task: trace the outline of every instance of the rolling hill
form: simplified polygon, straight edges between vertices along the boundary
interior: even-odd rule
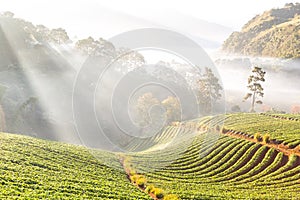
[[[0,134],[1,149],[0,176],[0,197],[31,198],[42,198],[89,199],[226,199],[299,199],[300,185],[300,139],[299,135],[300,115],[260,114],[242,114],[208,117],[174,124],[165,128],[157,137],[153,137],[143,143],[144,146],[152,146],[152,148],[138,153],[113,153],[96,150],[92,152],[84,147],[42,140],[25,136],[4,133]],[[260,140],[255,136],[259,131],[263,139],[268,134],[268,140],[264,139]],[[179,139],[170,141],[176,135]]]
[[[222,48],[225,52],[237,54],[256,56],[260,56],[284,58],[300,58],[300,16],[300,3],[290,4],[286,4],[283,8],[274,9],[267,11],[260,15],[256,16],[243,26],[242,30],[239,32],[233,32],[230,36],[224,43]]]
[[[118,156],[112,153],[98,151],[99,159],[94,158],[87,149],[79,146],[65,144],[61,143],[42,140],[25,136],[1,133],[0,138],[1,159],[0,164],[0,199],[47,199],[50,197],[52,199],[150,199],[149,196],[143,193],[129,182],[118,160]],[[111,167],[104,165],[109,161]]]
[[[133,167],[138,173],[143,174],[147,179],[149,184],[153,184],[157,187],[165,189],[166,193],[175,193],[182,199],[298,199],[300,190],[300,156],[299,145],[300,141],[299,132],[300,123],[294,119],[300,116],[295,114],[294,118],[288,117],[282,117],[278,118],[267,115],[251,114],[234,114],[232,115],[226,115],[224,126],[220,135],[219,131],[213,130],[216,122],[224,119],[223,116],[217,116],[203,122],[203,120],[194,120],[195,126],[210,127],[207,131],[201,132],[194,137],[192,142],[183,154],[177,155],[177,149],[186,148],[186,142],[182,142],[163,151],[147,152],[142,157],[139,155],[131,155],[131,160]],[[237,135],[249,135],[249,138],[259,131],[263,134],[269,133],[271,139],[282,139],[275,145],[292,144],[287,151],[279,151],[273,146],[269,146],[263,142],[251,141]],[[176,135],[177,129],[185,130],[187,135],[192,134],[194,129],[190,129],[190,127],[174,126],[170,128]],[[169,164],[158,169],[156,163],[169,160],[174,160]],[[236,130],[234,135],[230,133],[229,128]],[[278,128],[278,132],[272,132]],[[271,145],[272,142],[266,142]]]

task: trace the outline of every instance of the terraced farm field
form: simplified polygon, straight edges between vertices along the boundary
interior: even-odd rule
[[[225,124],[226,129],[230,129],[232,130],[245,132],[252,135],[259,132],[263,135],[265,134],[269,134],[271,139],[275,139],[284,143],[293,148],[297,147],[300,143],[300,121],[293,119],[299,119],[300,115],[295,115],[275,114],[271,115],[261,114],[231,114],[226,117]]]
[[[213,198],[220,199],[298,199],[300,190],[300,166],[299,157],[295,156],[287,156],[280,152],[262,145],[225,136],[221,136],[216,143],[213,138],[210,142],[202,143],[205,136],[199,136],[195,138],[194,144],[180,157],[175,160],[171,165],[167,166],[162,169],[156,170],[151,163],[159,162],[159,160],[172,159],[172,152],[177,150],[175,148],[171,148],[163,152],[152,152],[143,157],[135,156],[132,162],[137,171],[146,176],[149,183],[161,188],[165,189],[167,193],[175,193],[183,199],[209,199]]]
[[[98,151],[99,159],[94,158],[87,149],[83,147],[41,140],[33,138],[17,135],[0,133],[0,199],[81,199],[151,199],[148,195],[142,192],[128,181],[127,177],[120,164],[117,156],[111,153]],[[106,166],[104,162],[110,161],[110,167]]]
[[[152,147],[142,152],[126,154],[122,153],[113,153],[95,150],[95,154],[91,155],[89,150],[83,147],[40,140],[28,137],[1,133],[0,138],[1,144],[0,183],[0,198],[11,197],[35,198],[72,199],[174,199],[277,199],[296,200],[300,199],[300,157],[292,153],[287,153],[265,145],[261,142],[250,141],[242,138],[235,138],[223,132],[223,128],[219,127],[222,123],[225,128],[234,130],[252,135],[259,131],[263,134],[268,133],[273,138],[279,139],[292,146],[299,140],[299,127],[296,120],[279,119],[261,114],[232,114],[224,116],[207,117],[174,124],[165,128],[163,132],[140,144],[132,142],[129,147],[133,149],[147,146]],[[176,140],[174,136],[178,136]]]

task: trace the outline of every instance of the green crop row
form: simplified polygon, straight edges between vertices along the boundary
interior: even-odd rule
[[[193,141],[188,143],[180,143],[155,152],[145,152],[142,154],[131,154],[133,167],[141,171],[149,183],[164,188],[172,194],[176,194],[182,199],[295,199],[299,199],[300,185],[300,162],[298,156],[287,156],[273,148],[267,147],[262,144],[255,143],[241,139],[228,137],[227,135],[216,136],[211,127],[206,132],[201,132],[193,137]],[[259,131],[263,135],[270,134],[270,139],[274,139],[281,138],[284,143],[295,144],[299,139],[298,128],[299,122],[288,120],[273,121],[272,117],[255,114],[237,114],[219,118],[208,117],[201,121],[194,120],[190,122],[184,122],[190,127],[193,123],[202,126],[214,127],[212,125],[219,125],[225,118],[224,126],[229,129],[240,131],[253,135]],[[184,131],[184,134],[193,135],[193,128],[182,128],[178,125],[168,128],[168,135],[178,134],[178,130]],[[162,162],[166,159],[170,162],[162,168],[155,169],[151,164]],[[183,148],[182,144],[186,144],[185,151],[180,151],[175,148]],[[177,151],[182,153],[179,154],[173,153]]]
[[[148,195],[140,191],[129,182],[120,164],[117,156],[113,153],[97,151],[99,159],[87,149],[83,147],[41,140],[28,137],[1,133],[0,136],[0,199],[12,199],[16,198],[21,199],[112,199],[151,199]],[[109,161],[110,165],[106,165]]]

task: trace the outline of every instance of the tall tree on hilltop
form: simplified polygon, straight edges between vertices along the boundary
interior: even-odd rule
[[[264,89],[261,84],[263,82],[265,82],[265,76],[266,72],[262,70],[262,68],[255,66],[252,71],[252,73],[249,77],[248,80],[248,84],[247,88],[250,90],[246,95],[244,98],[244,102],[245,101],[250,98],[251,100],[251,107],[250,112],[255,112],[255,104],[260,104],[264,103],[258,98],[262,98],[264,95]]]

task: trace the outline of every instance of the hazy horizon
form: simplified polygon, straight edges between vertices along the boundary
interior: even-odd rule
[[[177,29],[177,27],[167,26],[170,24],[176,24],[178,20],[173,18],[178,14],[178,18],[184,16],[188,20],[194,20],[205,21],[214,24],[220,25],[233,30],[240,30],[242,26],[256,15],[262,13],[263,11],[278,7],[283,7],[285,3],[298,2],[293,0],[289,1],[285,0],[269,1],[236,1],[232,0],[224,2],[222,1],[207,1],[203,2],[191,1],[190,3],[175,1],[168,1],[160,2],[156,1],[146,2],[141,2],[134,0],[124,2],[116,0],[111,1],[101,2],[95,0],[85,1],[80,0],[75,2],[61,1],[54,0],[50,2],[31,0],[24,2],[14,0],[8,1],[0,0],[1,4],[1,12],[6,11],[10,11],[14,13],[16,17],[22,18],[35,24],[42,24],[50,28],[56,28],[60,27],[65,28],[71,38],[84,38],[91,36],[97,38],[102,37],[107,39],[122,32],[138,28],[153,27],[163,27],[171,29]],[[219,43],[225,36],[216,39]],[[192,27],[197,32],[198,27]],[[194,26],[194,24],[189,25]]]

